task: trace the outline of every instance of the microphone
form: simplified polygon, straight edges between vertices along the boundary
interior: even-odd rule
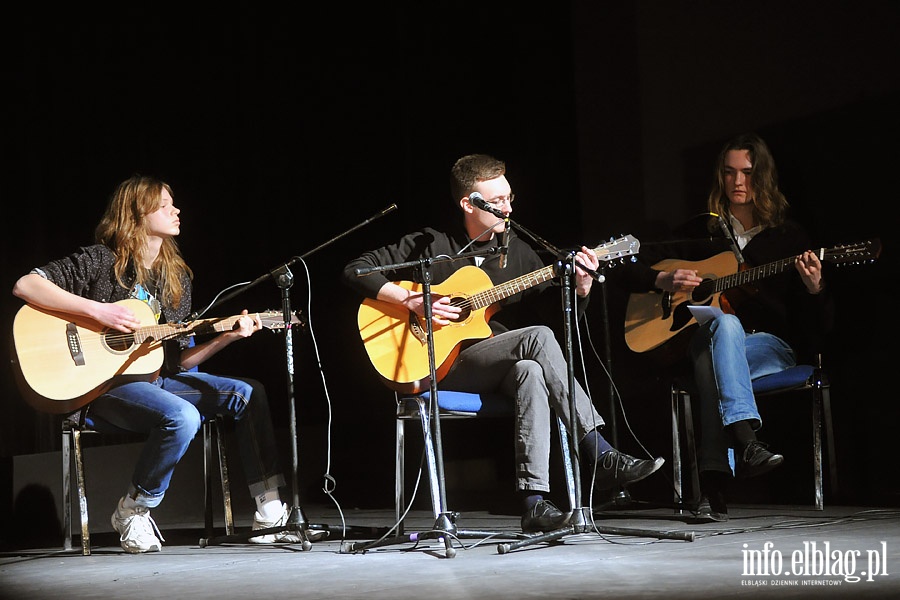
[[[490,205],[479,192],[473,192],[469,194],[469,202],[481,210],[491,213],[504,221],[505,225],[500,244],[500,252],[499,267],[504,270],[507,265],[507,260],[510,226],[509,217],[499,210]]]
[[[739,265],[743,264],[744,260],[738,243],[730,227],[726,223],[723,217],[719,214],[716,215],[720,227],[728,240]]]
[[[500,250],[499,268],[504,269],[507,267],[507,259],[510,230],[510,225],[508,217],[505,221],[505,228],[502,234]]]
[[[479,192],[473,192],[469,194],[469,202],[473,205],[482,210],[490,213],[498,217],[498,218],[506,220],[508,217],[501,211],[495,208],[488,203]]]
[[[379,218],[397,209],[398,207],[396,203],[394,203],[380,211],[378,215],[373,218]]]

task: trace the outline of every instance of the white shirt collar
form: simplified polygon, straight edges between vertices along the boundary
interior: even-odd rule
[[[743,249],[751,239],[763,229],[762,225],[758,225],[746,231],[741,223],[733,214],[729,213],[729,218],[731,226],[738,243],[740,249]]]

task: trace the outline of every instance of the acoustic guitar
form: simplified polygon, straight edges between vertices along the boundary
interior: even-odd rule
[[[157,324],[153,310],[144,302],[136,299],[126,299],[116,303],[128,306],[136,315],[143,326],[130,334],[107,328],[88,318],[74,316],[25,304],[17,313],[13,325],[12,364],[20,390],[27,402],[40,411],[58,414],[72,412],[86,405],[115,385],[128,381],[139,380],[151,381],[156,378],[164,360],[163,341],[175,337],[229,331],[242,315],[199,320],[186,324]],[[263,327],[270,329],[284,328],[283,314],[278,311],[249,314],[259,317]],[[299,318],[292,315],[292,323],[300,323]]]
[[[367,298],[362,302],[358,312],[358,327],[369,359],[388,387],[404,393],[417,393],[430,386],[430,365],[428,353],[426,324],[424,318],[397,304]],[[489,319],[497,310],[499,301],[556,277],[555,267],[551,265],[495,286],[486,273],[478,267],[469,265],[461,268],[440,284],[431,286],[432,294],[451,297],[451,303],[464,308],[459,319],[443,326],[435,324],[433,330],[435,363],[438,381],[444,376],[458,354],[462,341],[488,338],[491,334]],[[641,243],[632,236],[624,236],[594,248],[599,260],[608,262],[637,254]],[[422,284],[399,280],[398,285],[417,294],[422,292]]]
[[[689,327],[697,324],[688,307],[701,305],[721,307],[720,296],[726,290],[777,275],[793,268],[798,256],[793,256],[759,266],[738,270],[737,260],[732,252],[724,252],[702,261],[683,261],[668,259],[653,265],[654,269],[665,271],[684,269],[695,270],[704,281],[690,292],[666,292],[658,291],[630,294],[626,310],[625,339],[630,350],[640,353],[658,348]],[[881,246],[880,239],[872,240],[816,250],[820,261],[838,264],[857,264],[874,261],[880,254]]]

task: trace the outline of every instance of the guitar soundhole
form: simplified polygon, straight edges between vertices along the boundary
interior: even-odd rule
[[[104,340],[107,346],[112,350],[116,352],[128,352],[134,343],[133,335],[127,334],[114,330],[108,330],[104,335]]]
[[[460,296],[456,296],[451,299],[451,304],[455,306],[459,306],[462,310],[456,322],[458,323],[462,323],[468,320],[472,311],[471,307],[471,303],[467,298]]]
[[[691,292],[691,299],[694,304],[709,304],[708,300],[711,295],[711,290],[714,285],[715,280],[709,279],[705,279]]]

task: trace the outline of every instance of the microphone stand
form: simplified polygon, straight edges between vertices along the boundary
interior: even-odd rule
[[[514,542],[498,544],[499,554],[506,554],[516,549],[540,543],[558,540],[568,535],[595,532],[599,534],[621,535],[693,541],[693,533],[659,532],[650,530],[612,527],[598,527],[593,520],[590,506],[583,506],[579,462],[578,445],[572,431],[568,436],[569,453],[574,481],[574,503],[570,520],[566,526],[550,532],[528,535]],[[569,414],[576,415],[573,333],[577,317],[574,308],[575,287],[574,282],[575,266],[580,267],[599,283],[605,283],[605,276],[578,261],[574,253],[564,253],[548,242],[523,226],[509,218],[508,224],[513,225],[558,258],[556,265],[557,272],[562,281],[562,306],[564,317],[564,330],[567,365]]]
[[[318,524],[310,525],[300,505],[299,493],[298,456],[298,439],[296,410],[294,394],[294,370],[292,332],[292,313],[289,291],[294,282],[290,266],[358,229],[396,209],[398,205],[392,204],[373,216],[300,256],[295,256],[285,264],[276,267],[244,286],[222,297],[207,308],[211,308],[220,304],[270,278],[274,280],[281,293],[285,338],[285,358],[289,413],[289,423],[292,446],[292,505],[289,516],[285,524],[267,528],[263,528],[243,533],[200,539],[200,547],[245,541],[252,537],[289,532],[297,533],[301,540],[301,549],[310,550],[312,545],[307,533],[309,529],[326,531],[330,537],[332,532],[346,534],[346,527],[333,526]],[[385,530],[358,526],[350,526],[351,531],[365,537],[381,534]],[[192,314],[192,319],[198,318]]]
[[[456,557],[456,550],[452,545],[453,539],[488,539],[502,537],[522,538],[527,535],[510,532],[459,529],[456,524],[459,513],[452,511],[447,507],[440,422],[440,415],[434,346],[431,293],[431,264],[493,254],[500,248],[492,248],[486,251],[476,251],[438,258],[428,258],[397,264],[357,269],[357,276],[367,275],[374,272],[417,267],[422,287],[427,352],[429,363],[430,395],[428,424],[430,429],[425,432],[426,450],[430,439],[434,451],[425,451],[432,475],[431,492],[435,522],[430,530],[403,534],[391,537],[384,536],[371,542],[348,543],[341,548],[342,553],[364,552],[370,549],[397,544],[414,543],[435,538],[443,542],[446,559]]]
[[[722,216],[717,214],[716,217],[719,225],[724,235],[728,241],[737,261],[739,270],[743,267],[745,260],[743,256],[737,239],[731,227]]]

